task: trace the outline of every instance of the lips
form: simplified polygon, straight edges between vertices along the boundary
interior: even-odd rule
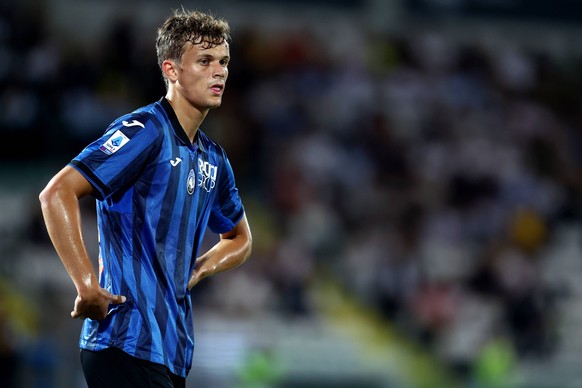
[[[215,94],[221,94],[224,88],[224,84],[218,84],[218,83],[210,86],[210,90]]]

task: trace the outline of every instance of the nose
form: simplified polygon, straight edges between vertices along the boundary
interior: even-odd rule
[[[226,78],[228,71],[227,67],[220,64],[218,64],[215,66],[214,73],[214,77],[217,78]]]

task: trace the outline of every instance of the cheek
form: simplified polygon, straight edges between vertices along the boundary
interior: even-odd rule
[[[185,85],[189,85],[187,86],[191,88],[194,87],[199,87],[202,83],[202,78],[191,74],[189,74],[184,80]]]

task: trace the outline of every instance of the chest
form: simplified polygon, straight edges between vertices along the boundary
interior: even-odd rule
[[[190,146],[181,145],[172,147],[167,147],[154,165],[150,166],[150,178],[146,184],[150,185],[149,196],[158,195],[160,200],[168,201],[173,199],[177,201],[192,201],[200,207],[208,203],[214,196],[218,182],[219,172],[219,159],[213,154]]]

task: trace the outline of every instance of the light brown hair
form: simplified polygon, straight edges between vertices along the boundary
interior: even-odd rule
[[[230,42],[230,26],[225,20],[215,17],[209,14],[197,11],[189,11],[182,9],[174,11],[173,15],[167,18],[157,32],[156,49],[158,64],[161,70],[163,60],[172,60],[181,63],[181,59],[185,49],[186,43],[201,44],[203,48],[211,48],[221,44],[225,41]],[[164,75],[164,81],[168,86],[168,82]]]

